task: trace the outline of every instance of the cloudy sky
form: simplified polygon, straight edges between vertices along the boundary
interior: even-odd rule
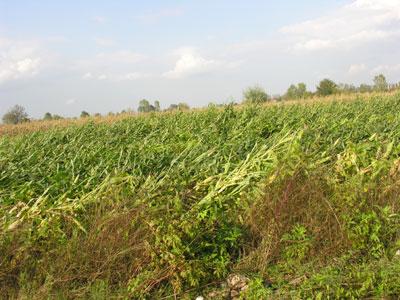
[[[47,111],[67,116],[77,115],[83,110],[103,113],[137,107],[139,99],[159,100],[163,108],[177,102],[186,102],[193,106],[203,106],[210,102],[222,103],[240,99],[244,88],[256,84],[263,86],[270,94],[282,94],[291,83],[305,82],[312,91],[320,79],[328,77],[338,82],[354,83],[371,82],[374,75],[384,73],[390,82],[400,82],[400,0],[306,0],[302,1],[236,0],[147,1],[131,0],[108,1],[102,0],[70,1],[36,0],[0,0],[0,115],[14,104],[24,105],[32,117],[41,117]]]

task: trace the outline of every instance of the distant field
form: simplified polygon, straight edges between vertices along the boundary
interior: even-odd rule
[[[400,297],[400,124],[400,93],[390,93],[316,100],[296,104],[214,108],[195,111],[114,117],[72,121],[36,122],[14,126],[0,126],[0,296],[15,298],[107,299],[111,298],[154,299],[189,299],[222,289],[220,284],[231,273],[244,274],[250,281],[242,296],[246,299],[293,298],[327,298]]]
[[[37,131],[43,131],[55,128],[66,127],[73,125],[81,125],[89,122],[100,123],[112,123],[127,118],[138,116],[141,115],[135,112],[129,113],[121,113],[121,114],[96,117],[78,118],[68,118],[56,120],[34,120],[30,122],[23,123],[16,125],[0,124],[0,136],[12,136],[21,134],[25,134]],[[387,92],[383,94],[382,93],[346,94],[332,96],[322,97],[316,96],[302,100],[286,100],[282,102],[272,101],[263,105],[265,106],[301,104],[306,105],[317,102],[346,101],[352,101],[359,98],[368,99],[382,95],[386,96],[394,94],[396,92]],[[205,108],[194,108],[190,111],[201,111]],[[174,112],[157,112],[157,114],[170,114]],[[240,104],[237,108],[243,107]]]

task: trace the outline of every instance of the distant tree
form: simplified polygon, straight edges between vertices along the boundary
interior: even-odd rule
[[[97,117],[101,117],[101,114],[99,113],[95,113],[94,116]]]
[[[301,97],[303,97],[307,92],[307,87],[305,83],[299,83],[298,86],[298,92]]]
[[[88,112],[84,111],[82,111],[80,115],[81,118],[85,118],[90,116],[90,114]]]
[[[158,111],[156,112],[160,111],[160,103],[157,99],[154,103],[155,111]]]
[[[296,99],[297,97],[297,88],[293,83],[288,89],[286,93],[286,98],[289,99]]]
[[[29,121],[28,115],[26,111],[25,112],[25,108],[19,105],[16,105],[10,109],[2,118],[3,123],[8,124],[17,124]]]
[[[178,110],[178,105],[176,104],[171,104],[167,110],[171,111],[176,110]]]
[[[186,103],[182,102],[178,104],[178,109],[181,110],[189,110],[190,108],[190,106]]]
[[[179,110],[183,111],[184,110],[189,110],[190,108],[190,107],[187,103],[181,102],[177,104],[171,104],[166,111],[170,111]]]
[[[144,99],[142,99],[139,103],[138,112],[149,112],[160,111],[160,102],[155,100],[154,105],[151,105],[148,100]]]
[[[293,84],[289,87],[285,95],[285,98],[288,99],[296,99],[307,98],[310,94],[311,93],[307,92],[306,84],[304,83],[299,83],[297,86]]]
[[[362,93],[371,92],[373,89],[373,87],[367,84],[362,84],[358,87],[358,91]]]
[[[286,95],[283,96],[279,94],[274,94],[273,96],[272,94],[271,100],[278,101],[276,102],[284,101],[282,100],[286,99]]]
[[[254,103],[252,104],[268,102],[266,101],[270,100],[270,98],[264,89],[259,86],[253,86],[255,87],[250,87],[243,91],[243,102],[246,103]]]
[[[52,120],[53,118],[52,114],[48,112],[47,111],[44,115],[43,120],[49,121],[47,120]]]
[[[53,115],[52,116],[53,121],[54,120],[58,120],[63,119],[63,117],[59,115],[55,114]]]
[[[338,92],[347,94],[356,92],[357,90],[357,88],[352,84],[340,83],[339,85],[338,83],[337,90]]]
[[[139,112],[148,112],[149,110],[150,104],[148,100],[144,99],[143,99],[139,102],[138,111]]]
[[[373,82],[374,80],[374,89],[377,91],[386,91],[388,88],[388,84],[384,75],[382,74],[378,74],[380,75],[375,76]]]
[[[321,81],[317,87],[317,94],[321,96],[325,96],[334,94],[338,91],[338,87],[336,83],[329,79],[325,79]]]
[[[138,112],[150,112],[152,109],[150,104],[148,100],[144,99],[142,99],[139,103]]]

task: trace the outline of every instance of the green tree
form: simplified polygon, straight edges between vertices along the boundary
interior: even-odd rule
[[[358,89],[358,91],[362,93],[371,92],[373,89],[373,87],[367,84],[361,84]]]
[[[325,96],[334,94],[338,91],[338,87],[336,83],[329,79],[325,79],[321,81],[317,87],[317,94],[321,96]]]
[[[160,111],[160,102],[155,100],[154,105],[151,105],[149,101],[145,99],[142,99],[139,103],[138,112],[149,112]]]
[[[270,98],[264,89],[259,86],[253,86],[255,87],[250,87],[246,89],[243,93],[243,102],[246,103],[251,103],[255,104],[258,103],[262,103],[266,102],[271,99]]]
[[[90,116],[90,114],[88,112],[84,111],[82,111],[80,115],[81,118],[85,118]]]
[[[297,86],[293,84],[289,87],[286,93],[285,98],[288,99],[299,99],[308,97],[310,93],[308,92],[307,91],[306,84],[304,83],[299,83]]]
[[[160,103],[157,99],[154,103],[155,111],[160,111]]]
[[[54,120],[58,120],[63,119],[63,117],[59,115],[55,114],[53,115],[52,116],[53,121]]]
[[[373,82],[374,80],[374,89],[377,91],[384,91],[388,90],[388,84],[384,75],[382,74],[378,74],[380,75],[375,76]]]
[[[53,118],[52,114],[48,112],[47,111],[44,115],[43,120],[49,121],[47,120],[52,120]]]
[[[341,93],[350,94],[348,93],[353,93],[357,91],[357,89],[353,84],[349,84],[341,83],[338,85],[338,91]]]
[[[150,112],[155,110],[154,106],[150,104],[148,100],[144,99],[142,99],[139,103],[138,112]]]
[[[2,119],[3,123],[8,124],[17,124],[29,121],[28,115],[24,107],[23,107],[19,105],[16,105],[13,107],[5,114],[4,115]]]
[[[148,100],[144,99],[143,99],[139,102],[138,111],[139,112],[145,112],[149,111],[149,108],[150,104]]]
[[[171,104],[167,110],[169,111],[178,110],[178,105],[176,104]]]
[[[190,108],[190,107],[187,103],[183,102],[182,102],[178,104],[178,109],[181,110],[189,110]]]

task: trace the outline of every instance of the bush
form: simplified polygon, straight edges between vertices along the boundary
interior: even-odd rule
[[[243,93],[243,102],[247,104],[258,104],[266,102],[271,98],[269,96],[264,89],[259,86],[253,86],[255,87],[250,87],[246,89]]]
[[[19,105],[16,105],[13,107],[5,114],[4,115],[2,119],[5,124],[17,124],[29,121],[28,115],[25,110],[25,108]]]

